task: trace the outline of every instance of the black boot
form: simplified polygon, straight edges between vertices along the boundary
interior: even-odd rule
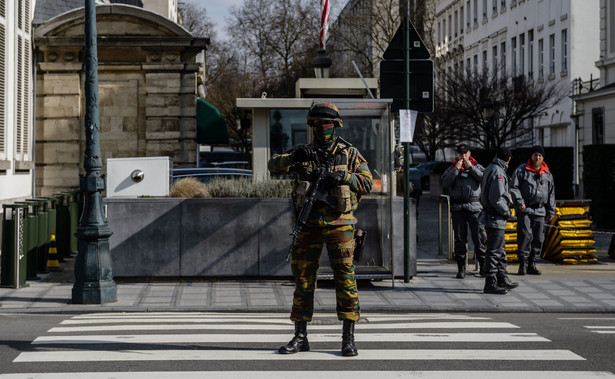
[[[516,288],[520,285],[519,284],[518,282],[512,282],[507,276],[497,277],[497,285],[504,288],[509,290],[512,289]]]
[[[296,353],[300,351],[310,351],[309,343],[307,337],[307,321],[301,321],[299,322],[295,322],[295,335],[292,339],[287,345],[281,346],[278,350],[279,353],[284,354],[291,354]]]
[[[525,257],[523,257],[519,256],[519,264],[518,275],[522,275],[522,276],[526,274],[527,265],[527,261]]]
[[[466,270],[465,259],[459,259],[458,257],[457,261],[458,267],[458,272],[456,276],[456,278],[461,279],[465,278],[466,274]]]
[[[508,292],[506,288],[498,286],[497,280],[495,276],[487,276],[486,279],[484,289],[484,293],[491,294],[505,294]]]
[[[537,269],[536,265],[534,261],[528,263],[527,272],[527,274],[532,275],[541,275],[541,271]]]
[[[477,259],[479,266],[479,274],[481,277],[485,277],[484,266],[484,258],[477,258]]]
[[[354,328],[355,322],[350,320],[343,320],[342,346],[341,351],[343,356],[357,356],[358,354],[357,348],[355,347],[354,340]]]

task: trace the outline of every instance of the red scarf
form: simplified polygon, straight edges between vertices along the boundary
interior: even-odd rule
[[[469,159],[473,167],[474,166],[475,166],[478,162],[472,157],[469,158]],[[456,159],[453,163],[451,167],[455,167],[459,160],[460,159]],[[462,165],[462,168],[461,166],[460,171],[465,171],[466,169],[467,168]]]
[[[541,174],[547,173],[549,170],[549,169],[546,163],[543,160],[541,167],[538,169],[536,169],[532,166],[531,161],[532,160],[528,160],[526,167],[527,170]]]

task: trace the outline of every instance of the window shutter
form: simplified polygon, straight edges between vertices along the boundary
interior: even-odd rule
[[[17,53],[17,95],[16,104],[17,108],[16,113],[16,153],[19,154],[23,153],[22,149],[23,143],[23,134],[22,130],[23,118],[23,79],[24,75],[23,68],[23,36],[18,36]]]

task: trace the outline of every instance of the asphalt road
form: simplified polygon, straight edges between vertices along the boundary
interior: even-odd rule
[[[332,314],[317,314],[309,327],[312,351],[288,356],[275,353],[276,348],[290,340],[292,328],[286,314],[208,313],[117,313],[78,315],[36,315],[26,314],[0,315],[0,373],[38,373],[37,377],[46,379],[45,373],[65,373],[57,377],[94,377],[94,372],[104,377],[139,377],[136,372],[148,372],[143,377],[172,377],[181,371],[183,377],[236,377],[248,375],[254,378],[272,377],[272,370],[284,377],[303,378],[313,371],[339,373],[360,371],[359,377],[389,378],[395,375],[433,377],[448,376],[455,371],[455,377],[529,377],[585,378],[612,373],[602,377],[615,377],[615,361],[612,356],[615,345],[615,314],[499,313],[480,314],[476,313],[365,313],[356,329],[359,357],[345,358],[339,355],[341,325]],[[0,375],[0,378],[34,377],[30,374],[21,376]]]

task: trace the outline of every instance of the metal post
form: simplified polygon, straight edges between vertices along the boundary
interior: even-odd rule
[[[75,264],[75,281],[72,291],[72,303],[79,304],[99,304],[117,301],[117,287],[113,279],[110,253],[109,248],[109,238],[112,234],[103,213],[101,192],[105,189],[105,178],[100,174],[102,167],[102,161],[100,149],[100,132],[98,98],[96,9],[94,0],[85,0],[85,89],[86,103],[85,126],[86,145],[84,156],[84,163],[85,175],[80,177],[80,189],[84,196],[84,209],[76,232],[78,240],[78,252]]]
[[[409,233],[410,219],[410,207],[409,184],[409,157],[410,145],[407,141],[403,143],[404,153],[404,283],[409,283],[410,279],[409,271],[410,261],[410,237]],[[404,27],[404,47],[405,87],[405,109],[409,109],[410,105],[410,71],[409,67],[410,63],[409,57],[410,49],[410,32],[408,15],[405,15],[403,23]]]

